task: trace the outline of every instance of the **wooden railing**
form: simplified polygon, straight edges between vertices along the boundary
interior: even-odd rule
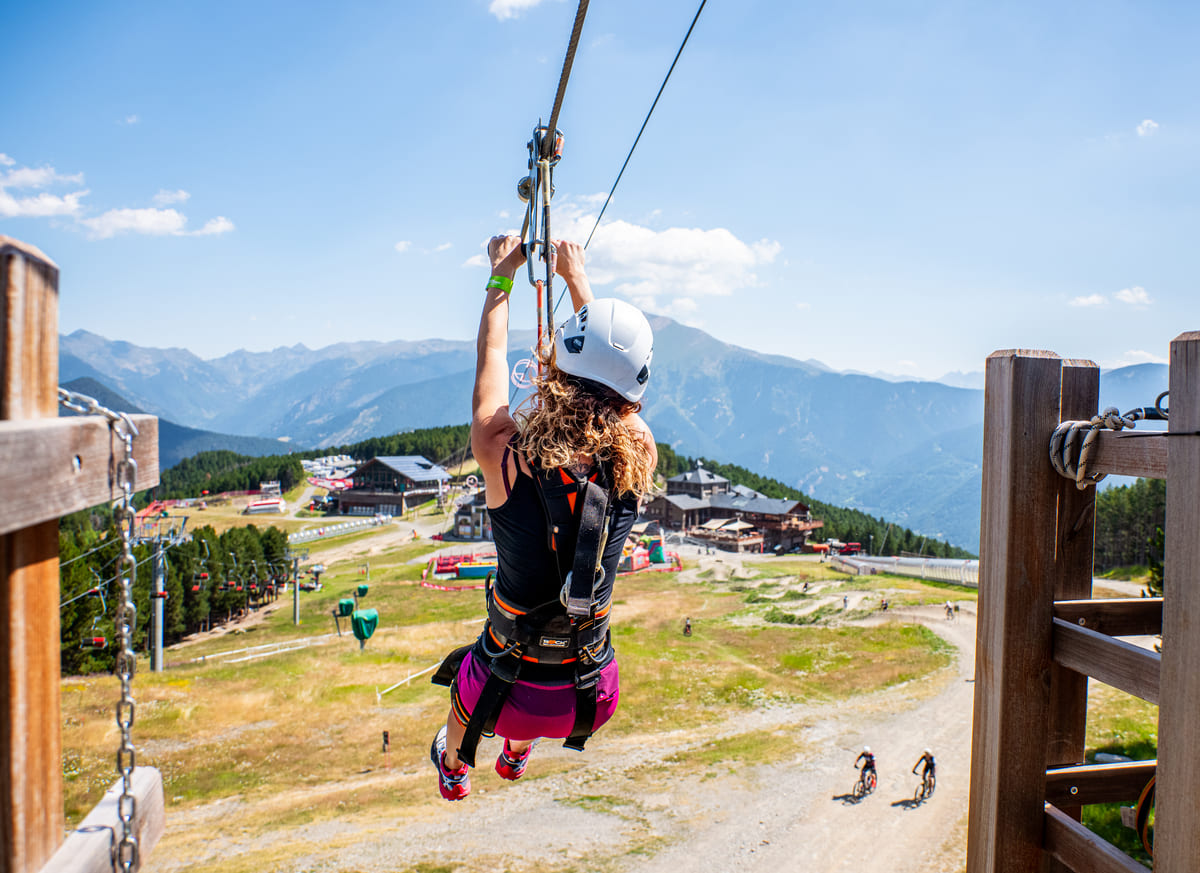
[[[1088,419],[1096,413],[1100,370],[1090,361],[1064,360],[1047,351],[997,351],[987,360],[979,604],[967,873],[1030,873],[1046,869],[1096,873],[1133,873],[1146,868],[1079,824],[1083,804],[1133,802],[1156,772],[1155,870],[1161,873],[1196,873],[1200,868],[1200,591],[1195,578],[1200,569],[1200,333],[1184,333],[1171,344],[1169,432],[1102,432],[1088,471],[1167,479],[1165,594],[1163,599],[1091,600],[1095,488],[1084,490],[1054,472],[1048,456],[1049,437],[1059,421]],[[1083,765],[1088,676],[1159,705],[1158,760],[1094,766]],[[1132,645],[1118,637],[1162,633],[1162,654]]]
[[[94,415],[58,419],[58,268],[37,249],[0,235],[0,733],[0,873],[112,870],[111,847],[121,835],[112,788],[81,827],[64,842],[61,733],[58,532],[60,516],[116,499],[115,466],[117,443],[106,419]],[[138,767],[134,772],[134,795],[138,801],[134,827],[144,858],[162,831],[163,820],[162,780],[156,769]],[[138,491],[158,483],[157,418],[139,414],[132,417],[141,434],[134,441]],[[114,711],[120,687],[112,680]]]

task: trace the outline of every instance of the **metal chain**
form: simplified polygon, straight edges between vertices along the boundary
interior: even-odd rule
[[[136,664],[133,642],[137,613],[132,594],[137,568],[132,546],[136,515],[133,504],[137,473],[137,463],[133,455],[133,441],[139,432],[130,415],[109,410],[93,398],[59,387],[58,394],[61,405],[83,414],[98,414],[104,416],[123,445],[124,455],[115,465],[115,478],[121,494],[114,507],[122,542],[122,550],[118,565],[121,582],[121,592],[116,620],[118,648],[116,666],[121,685],[121,695],[116,707],[116,722],[120,732],[120,743],[116,758],[117,770],[121,776],[121,793],[118,800],[118,816],[121,822],[121,834],[113,855],[114,866],[127,873],[137,870],[140,862],[138,840],[132,831],[137,805],[132,789],[132,775],[136,765],[136,755],[131,736],[137,707],[131,690]]]

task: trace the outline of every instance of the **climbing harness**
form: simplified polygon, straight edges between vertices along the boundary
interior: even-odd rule
[[[1106,429],[1116,431],[1135,427],[1138,420],[1168,421],[1169,410],[1161,405],[1169,392],[1164,391],[1158,395],[1153,406],[1134,409],[1122,415],[1116,407],[1109,407],[1089,420],[1063,421],[1056,428],[1050,439],[1049,452],[1050,460],[1055,470],[1061,475],[1076,482],[1077,487],[1082,490],[1103,480],[1107,474],[1091,474],[1087,472],[1090,453],[1101,431]]]
[[[521,676],[572,675],[576,693],[575,719],[564,746],[581,752],[592,731],[597,709],[597,693],[601,673],[614,659],[608,628],[611,601],[597,602],[597,590],[604,580],[602,562],[615,503],[603,465],[587,475],[565,470],[532,470],[547,525],[547,547],[554,555],[561,587],[559,600],[532,606],[513,603],[497,594],[495,583],[487,588],[488,621],[478,641],[451,652],[431,680],[436,684],[451,686],[463,659],[475,647],[487,660],[489,674],[472,712],[466,712],[456,693],[451,697],[457,718],[467,726],[457,755],[472,767],[479,738],[491,735],[512,687]]]

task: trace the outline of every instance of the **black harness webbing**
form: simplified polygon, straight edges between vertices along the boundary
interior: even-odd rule
[[[593,481],[585,481],[574,558],[568,580],[566,607],[568,616],[575,620],[593,617],[595,608],[595,588],[599,580],[603,555],[608,533],[609,494]]]
[[[467,653],[473,650],[486,656],[490,673],[467,720],[457,757],[473,768],[479,738],[492,735],[502,709],[525,664],[535,671],[543,665],[563,665],[574,657],[575,719],[563,747],[581,751],[594,730],[597,708],[597,693],[601,672],[613,659],[606,611],[599,619],[596,613],[609,605],[596,603],[596,589],[603,577],[603,555],[607,544],[613,503],[611,492],[591,478],[535,469],[533,477],[548,526],[547,545],[556,555],[567,613],[555,610],[548,613],[541,609],[513,613],[496,604],[493,589],[488,590],[488,623],[476,643],[454,650],[436,671],[431,682],[452,687],[456,713],[462,715],[453,681]],[[569,573],[562,579],[561,551],[575,547]],[[488,636],[502,645],[500,651],[493,651]],[[562,482],[549,481],[553,475],[562,478]],[[607,480],[603,467],[598,475]]]

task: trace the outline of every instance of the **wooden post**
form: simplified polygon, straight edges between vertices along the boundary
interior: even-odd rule
[[[988,357],[986,372],[980,574],[967,873],[1033,873],[1042,869],[1043,807],[1050,713],[1051,647],[1059,478],[1048,461],[1048,440],[1059,420],[1061,359],[1053,353],[1038,351],[999,351]]]
[[[1091,598],[1094,542],[1096,487],[1081,490],[1071,481],[1059,476],[1055,568],[1054,600],[1082,600]],[[1055,664],[1051,670],[1051,704],[1047,756],[1047,767],[1082,763],[1084,759],[1087,712],[1088,677]],[[1063,364],[1061,383],[1060,420],[1090,419],[1097,412],[1099,393],[1099,369],[1094,362],[1083,360],[1065,360]],[[1082,807],[1078,805],[1063,805],[1060,810],[1077,821],[1081,819]],[[1057,861],[1051,861],[1050,870],[1065,871],[1066,867]]]
[[[53,855],[63,835],[61,724],[59,694],[58,521],[50,520],[0,536],[0,873],[33,873]],[[58,350],[57,336],[58,268],[36,248],[0,236],[0,420],[49,418],[57,416]]]
[[[1159,714],[1159,764],[1156,788],[1155,870],[1165,873],[1195,873],[1200,855],[1200,726],[1200,588],[1194,579],[1200,564],[1200,350],[1200,331],[1181,334],[1171,343],[1170,378],[1166,548],[1163,609],[1162,696]]]

